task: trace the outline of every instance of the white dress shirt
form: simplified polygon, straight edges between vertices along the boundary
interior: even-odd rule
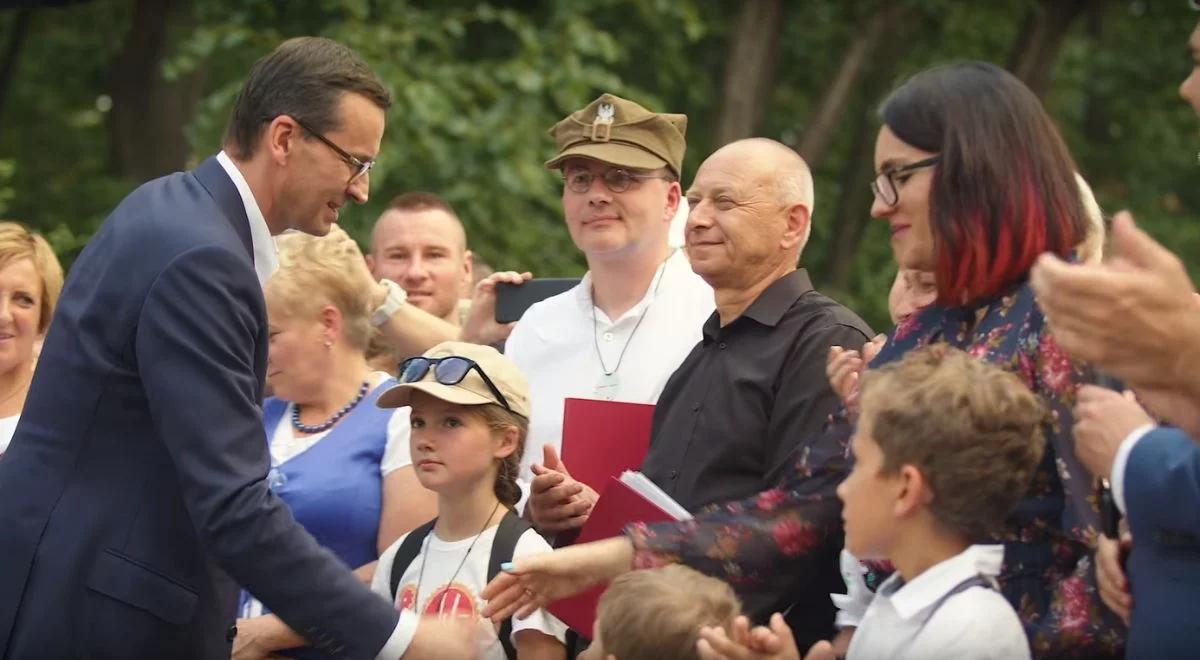
[[[892,575],[879,588],[862,618],[848,648],[847,660],[1026,660],[1031,657],[1028,642],[1021,623],[1011,605],[998,590],[982,586],[974,586],[947,596],[966,580],[978,574],[991,579],[999,574],[1003,559],[1003,545],[972,545],[958,555],[934,565],[906,583],[898,573]]]
[[[590,272],[575,288],[531,306],[525,313],[506,342],[506,354],[528,379],[531,393],[531,418],[520,470],[521,480],[527,483],[531,476],[530,466],[543,460],[543,444],[552,444],[560,451],[565,398],[590,398],[649,404],[656,403],[668,378],[700,340],[703,322],[712,314],[715,305],[712,288],[693,272],[682,250],[674,252],[660,267],[641,301],[614,321],[594,305]]]
[[[230,157],[223,150],[216,155],[218,161],[234,184],[242,200],[249,221],[254,265],[260,284],[264,286],[269,278],[278,268],[278,251],[273,237],[258,204],[247,182]]]
[[[1145,424],[1131,431],[1119,447],[1113,462],[1110,478],[1110,486],[1114,501],[1121,513],[1125,515],[1126,509],[1124,494],[1124,474],[1128,459],[1135,445],[1149,432],[1157,427],[1153,424]]]
[[[261,285],[265,285],[270,276],[278,269],[278,254],[275,242],[259,206],[246,180],[228,155],[222,150],[216,158],[236,187],[242,200],[249,222],[251,236],[254,267]],[[397,626],[377,656],[377,660],[397,660],[404,655],[414,636],[418,622],[418,617],[410,612],[402,612]]]

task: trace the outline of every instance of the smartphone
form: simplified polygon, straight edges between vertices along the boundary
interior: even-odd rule
[[[1120,540],[1119,525],[1122,516],[1118,508],[1109,483],[1108,479],[1100,479],[1099,493],[1102,533],[1107,537],[1113,540]]]
[[[576,286],[581,280],[577,278],[545,278],[529,280],[522,284],[497,283],[496,291],[495,320],[499,323],[509,323],[518,321],[528,308],[536,303],[569,290]]]

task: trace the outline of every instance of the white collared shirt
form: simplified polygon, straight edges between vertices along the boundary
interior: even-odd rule
[[[242,200],[249,222],[255,271],[262,287],[278,268],[278,250],[259,206],[246,180],[228,155],[223,150],[217,154],[217,160],[235,185]],[[377,656],[377,660],[396,660],[402,657],[411,643],[420,618],[410,612],[402,612],[395,628]]]
[[[1145,424],[1130,432],[1120,446],[1114,457],[1110,478],[1111,491],[1115,503],[1122,514],[1126,514],[1126,506],[1124,492],[1125,469],[1130,455],[1134,447],[1144,436],[1157,427],[1153,424]]]
[[[906,584],[898,573],[888,578],[878,589],[854,634],[847,652],[847,660],[1026,660],[1031,657],[1028,642],[1018,615],[1002,594],[992,588],[975,586],[946,597],[964,581],[978,575],[993,579],[1000,572],[1004,549],[1002,545],[972,545],[958,555],[934,565]]]
[[[561,449],[564,398],[604,398],[618,401],[655,404],[667,380],[701,338],[702,325],[716,307],[711,287],[693,271],[683,252],[677,250],[659,269],[641,301],[614,321],[593,304],[590,272],[575,288],[531,306],[524,314],[506,343],[506,355],[518,366],[530,384],[532,405],[529,430],[521,464],[521,481],[529,482],[531,465],[543,461],[543,443]],[[614,370],[615,386],[598,392],[606,371]]]
[[[261,286],[265,286],[268,279],[278,268],[278,253],[275,242],[259,206],[247,182],[230,157],[223,150],[217,154],[217,160],[235,185],[243,202],[248,219],[252,243],[253,263]]]

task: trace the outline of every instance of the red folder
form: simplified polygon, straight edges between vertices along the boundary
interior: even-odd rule
[[[641,465],[649,446],[654,405],[586,399],[568,398],[565,400],[562,442],[562,459],[573,478],[589,486],[599,494],[607,487],[609,479],[620,476],[625,470],[637,470]]]
[[[610,477],[608,485],[602,492],[588,519],[580,533],[576,543],[584,543],[618,536],[627,525],[637,522],[651,523],[673,521],[672,516],[614,477]],[[551,603],[546,609],[585,638],[591,640],[598,599],[608,585],[599,585],[580,594]]]

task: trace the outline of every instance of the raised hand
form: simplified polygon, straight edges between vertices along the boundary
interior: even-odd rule
[[[1135,389],[1180,390],[1200,400],[1200,381],[1195,376],[1200,367],[1200,310],[1192,297],[1195,289],[1181,260],[1134,225],[1133,217],[1124,211],[1115,217],[1111,234],[1114,257],[1102,264],[1069,264],[1051,255],[1042,255],[1032,270],[1031,282],[1057,343],[1076,359],[1092,363]]]
[[[704,660],[801,660],[801,656],[790,628],[784,621],[781,614],[777,613],[772,616],[768,627],[759,626],[751,629],[745,616],[738,617],[732,627],[732,635],[728,635],[722,627],[701,627],[697,648],[699,656]],[[833,648],[826,642],[817,642],[803,660],[834,660]]]
[[[495,317],[496,295],[496,285],[500,283],[521,284],[533,277],[529,272],[518,273],[513,271],[494,272],[477,283],[472,299],[471,308],[462,330],[461,340],[473,343],[492,345],[508,338],[516,324],[512,323],[502,324],[496,322]]]
[[[887,336],[881,333],[864,345],[861,353],[855,350],[846,349],[840,346],[831,346],[827,359],[826,374],[832,388],[852,415],[857,413],[860,380],[863,373],[886,344]]]
[[[585,523],[598,497],[595,491],[586,485],[573,479],[566,466],[559,457],[553,445],[547,444],[543,446],[544,454],[543,463],[530,466],[534,476],[531,482],[529,500],[527,507],[531,519],[543,532],[556,533],[578,529]]]

